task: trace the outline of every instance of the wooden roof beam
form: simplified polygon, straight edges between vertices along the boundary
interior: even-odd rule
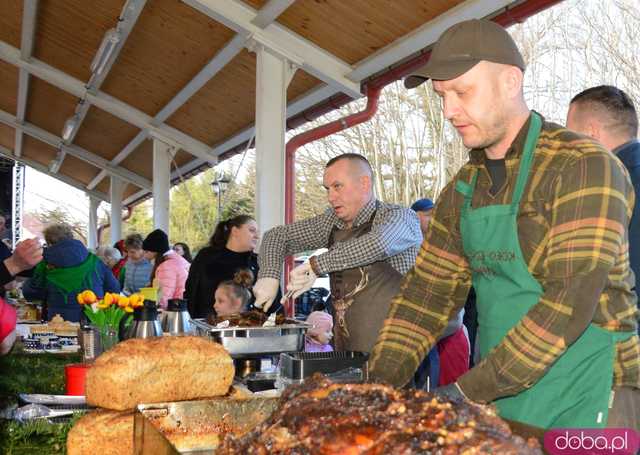
[[[296,1],[294,0],[270,0],[269,2],[260,8],[252,22],[255,25],[260,28],[264,28],[272,23],[288,8]]]
[[[338,92],[335,88],[324,85],[313,90],[291,102],[287,108],[287,118],[295,115],[325,100]],[[251,126],[228,139],[214,146],[212,150],[214,154],[219,155],[253,138],[256,130]],[[205,160],[195,159],[177,169],[172,172],[171,177],[172,181],[178,178],[182,175],[188,174],[195,169],[205,164]],[[140,190],[126,199],[123,203],[128,205],[150,192],[146,190]]]
[[[237,55],[246,46],[246,36],[238,34],[230,40],[172,100],[156,114],[152,121],[155,124],[161,124],[170,117]],[[255,25],[262,28],[276,20],[295,0],[271,0],[258,11],[254,21]],[[113,158],[111,163],[116,165],[123,161],[131,153],[148,137],[146,131],[142,131]],[[92,189],[96,187],[106,175],[106,171],[100,171],[88,185],[87,188]],[[198,165],[205,163],[203,159],[197,158]],[[208,160],[210,164],[215,164],[212,160]],[[213,149],[212,154],[217,155]]]
[[[494,12],[512,3],[514,0],[500,0],[498,4],[495,0],[470,0],[456,7],[417,29],[411,33],[395,41],[377,52],[372,56],[358,63],[348,77],[356,80],[362,80],[408,57],[425,48],[425,43],[430,44],[436,41],[440,34],[448,27],[460,21],[476,17],[483,17],[487,15],[487,11]],[[291,117],[304,110],[319,103],[341,91],[334,87],[323,85],[292,101],[287,108],[287,118]],[[212,148],[213,154],[219,155],[230,149],[251,139],[254,133],[253,125]],[[177,178],[179,174],[186,174],[203,165],[204,161],[197,159],[184,165],[172,174],[172,179]],[[142,190],[128,198],[127,202],[132,202],[144,195],[146,191]]]
[[[283,57],[308,73],[354,98],[358,98],[362,96],[359,82],[355,82],[347,76],[353,69],[350,65],[275,22],[263,29],[253,23],[258,14],[255,10],[236,0],[182,0],[186,4],[243,35],[252,41],[267,48],[271,52]]]
[[[99,168],[106,169],[109,174],[117,176],[126,181],[142,188],[149,190],[151,189],[151,182],[147,179],[126,169],[112,165],[105,159],[76,145],[71,145],[63,144],[61,138],[28,122],[18,123],[16,117],[7,112],[0,110],[0,122],[17,129],[21,129],[25,133],[53,147],[78,158]]]
[[[19,50],[4,41],[0,41],[0,59],[26,70],[31,74],[79,98],[84,100],[109,113],[141,129],[145,129],[166,143],[184,150],[200,159],[216,161],[216,157],[211,154],[211,148],[207,145],[168,125],[153,125],[151,117],[139,110],[103,92],[99,91],[92,93],[87,90],[83,82],[34,58],[29,61],[23,60],[20,56]]]
[[[88,195],[105,202],[109,202],[109,198],[105,193],[95,190],[87,190],[84,184],[66,175],[58,174],[55,178],[75,188],[84,192]],[[43,164],[23,156],[18,157],[5,147],[0,146],[0,155],[10,159],[18,161],[48,175],[50,174],[49,169]]]
[[[21,47],[20,51],[22,59],[27,60],[31,58],[34,44],[36,21],[38,6],[38,0],[24,0],[21,30]],[[29,84],[29,74],[25,69],[20,69],[19,74],[17,106],[17,120],[22,123],[25,118]],[[23,134],[21,130],[15,129],[15,137],[14,152],[17,157],[21,156],[22,152]]]

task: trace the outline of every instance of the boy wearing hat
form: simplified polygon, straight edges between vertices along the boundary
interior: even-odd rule
[[[640,343],[637,333],[637,307],[629,263],[626,230],[633,208],[634,190],[622,164],[596,142],[547,121],[527,107],[523,94],[524,61],[512,38],[502,27],[488,20],[469,20],[450,27],[438,40],[427,64],[404,80],[409,89],[431,79],[435,91],[442,99],[443,112],[471,151],[469,160],[441,193],[414,269],[405,277],[400,294],[395,298],[370,358],[371,377],[400,386],[407,383],[421,359],[434,344],[450,317],[463,307],[470,285],[476,290],[481,361],[451,385],[437,390],[440,394],[496,405],[501,417],[539,428],[577,427],[588,428],[621,427],[639,428],[637,401],[640,393]]]

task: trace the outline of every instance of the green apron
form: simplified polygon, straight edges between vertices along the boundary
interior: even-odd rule
[[[480,352],[482,358],[486,357],[502,340],[509,331],[520,322],[529,310],[538,303],[543,293],[542,286],[531,274],[523,257],[518,237],[517,220],[519,206],[529,175],[542,122],[541,117],[533,111],[511,204],[495,205],[472,209],[471,202],[477,179],[477,169],[473,175],[471,184],[461,181],[456,182],[456,189],[464,195],[460,224],[464,251],[470,265],[473,285],[477,295],[478,325]],[[630,333],[615,333],[590,324],[582,334],[559,358],[539,381],[517,395],[499,399],[494,402],[501,417],[546,429],[563,427],[604,428],[607,422],[610,395],[612,390],[615,343],[634,335]]]

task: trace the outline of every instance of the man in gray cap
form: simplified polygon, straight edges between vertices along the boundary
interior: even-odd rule
[[[456,24],[443,33],[434,47],[428,63],[404,80],[409,89],[431,78],[446,117],[458,132],[471,157],[439,196],[416,266],[406,275],[371,355],[370,372],[373,379],[404,386],[449,321],[463,306],[471,284],[476,289],[481,361],[451,385],[436,390],[438,394],[496,405],[502,418],[544,429],[563,427],[603,428],[608,426],[639,428],[640,342],[636,333],[638,314],[629,263],[626,230],[633,208],[634,190],[622,164],[594,141],[549,122],[528,108],[523,95],[524,61],[512,38],[502,27],[488,20],[471,20]]]

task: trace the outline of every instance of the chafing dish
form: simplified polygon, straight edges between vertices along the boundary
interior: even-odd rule
[[[213,454],[226,434],[242,435],[251,430],[268,418],[276,408],[277,398],[249,398],[245,399],[217,398],[218,399],[152,404],[141,404],[137,406],[134,419],[134,447],[136,455],[149,454],[157,455],[186,453],[195,454]]]
[[[196,334],[208,337],[214,341],[222,344],[232,357],[237,358],[263,356],[277,354],[284,352],[298,352],[304,349],[304,335],[312,326],[306,323],[288,319],[284,324],[266,327],[234,327],[218,328],[209,324],[203,319],[194,319],[193,324]]]

